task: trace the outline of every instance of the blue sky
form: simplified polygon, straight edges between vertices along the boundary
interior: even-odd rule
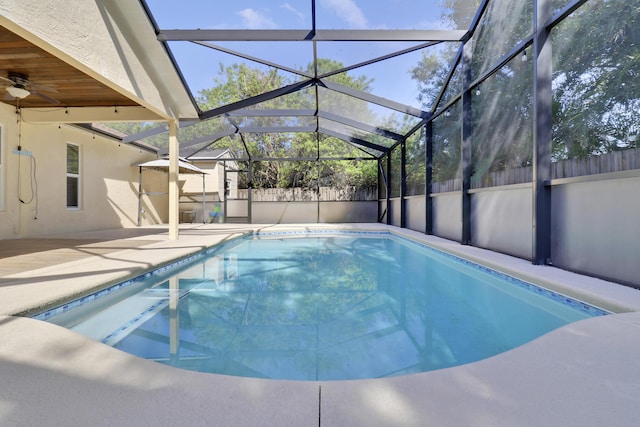
[[[260,0],[213,1],[209,0],[183,0],[179,3],[165,0],[146,0],[160,29],[311,29],[311,0],[264,1]],[[407,0],[316,0],[317,29],[445,29],[439,19],[441,14],[440,1]],[[364,75],[374,79],[374,94],[417,107],[416,84],[409,76],[408,71],[420,59],[420,53],[412,53],[378,64],[349,72],[354,75]],[[221,62],[225,65],[245,61],[232,56],[186,42],[172,42],[170,46],[191,89],[196,93],[201,89],[211,87]],[[313,57],[312,43],[265,43],[236,43],[218,44],[249,55],[258,57],[293,68],[305,68]],[[346,65],[354,64],[412,46],[417,43],[333,43],[318,43],[318,55],[340,61]]]
[[[305,29],[311,27],[311,0],[264,1],[266,0],[183,0],[179,3],[166,0],[146,0],[160,26],[164,28],[240,29]],[[441,0],[316,0],[317,23],[319,28],[348,29],[444,29],[439,20],[441,12],[440,7]]]

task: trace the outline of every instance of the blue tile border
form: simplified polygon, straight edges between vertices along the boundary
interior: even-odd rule
[[[135,284],[142,280],[163,274],[221,250],[244,239],[252,239],[261,237],[286,236],[296,235],[301,236],[328,235],[381,236],[395,238],[408,245],[414,245],[422,249],[439,255],[472,268],[476,270],[503,280],[509,283],[534,293],[572,307],[591,316],[599,316],[611,314],[611,312],[568,296],[495,270],[433,247],[429,245],[389,231],[331,230],[295,230],[293,231],[257,231],[240,236],[218,244],[145,273],[117,284],[69,302],[62,305],[34,315],[30,318],[46,321],[53,317],[67,312],[72,309]]]
[[[338,234],[343,235],[367,235],[388,236],[393,234],[388,231],[377,231],[355,230],[308,230],[302,231],[294,230],[292,231],[272,231],[268,232],[262,231],[253,232],[253,236],[267,236],[290,235],[334,235]]]

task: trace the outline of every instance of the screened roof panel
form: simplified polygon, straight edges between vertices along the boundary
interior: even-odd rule
[[[364,1],[342,0],[321,0],[316,2],[317,27],[324,29],[334,28],[340,29],[437,29],[452,28],[447,20],[442,17],[448,13],[444,2],[440,0],[403,0],[403,2],[370,0]]]
[[[379,158],[385,154],[385,151],[377,150],[368,146],[361,145],[356,142],[343,142],[349,145],[355,149],[353,157],[350,153],[344,157],[363,158]],[[320,138],[334,138],[331,134],[323,133],[322,129],[319,133]],[[326,156],[335,158],[338,154],[330,154]],[[325,150],[321,151],[321,156],[325,156],[324,151]]]
[[[372,149],[376,151],[381,152],[395,144],[397,141],[389,138],[364,131],[344,124],[320,118],[319,121],[319,130],[325,134],[339,138],[354,144]]]
[[[371,146],[363,145],[357,141],[347,142],[345,140],[345,143],[349,144],[355,148],[357,153],[355,157],[361,157],[371,156],[377,158],[379,158],[385,154],[385,152],[381,150],[376,149]],[[326,129],[322,130],[318,131],[321,138],[334,138],[331,132]]]
[[[202,153],[209,153],[213,151],[218,151],[222,149],[228,149],[230,154],[235,158],[246,158],[247,155],[237,134],[232,134],[224,137],[218,137],[215,139],[207,139],[203,138],[185,142],[180,144],[180,156],[187,158],[197,156]]]
[[[347,137],[361,140],[383,147],[387,148],[395,144],[397,140],[385,137],[381,135],[365,131],[342,123],[322,118],[317,121],[319,121],[320,131],[331,131]]]
[[[388,108],[328,89],[320,87],[318,89],[318,98],[319,110],[341,116],[347,119],[368,124],[397,133],[401,133],[419,122],[420,118]]]
[[[201,110],[207,110],[231,103],[243,100],[305,79],[305,77],[282,69],[214,49],[210,47],[188,42],[170,42],[170,46],[176,60],[179,64],[183,75]],[[258,80],[263,84],[254,84]]]
[[[164,132],[159,134],[141,138],[137,138],[136,141],[139,142],[150,145],[157,148],[161,151],[168,147],[168,136],[166,132]]]
[[[269,100],[245,106],[242,110],[276,110],[276,112],[283,110],[316,110],[315,89],[310,87],[293,92]],[[234,115],[234,111],[230,114]]]
[[[320,150],[319,154],[321,158],[373,158],[382,154],[382,152],[370,149],[367,151],[359,146],[349,143],[338,138],[323,134],[320,134],[320,139],[322,142],[320,145]],[[374,153],[368,152],[372,150]]]
[[[187,136],[202,136],[226,130],[232,129],[233,125],[223,117],[217,117],[204,121],[189,123],[183,126],[180,126],[178,130],[178,137],[183,140]]]
[[[313,45],[306,41],[200,41],[195,43],[213,50],[228,53],[230,57],[220,55],[220,59],[230,63],[236,58],[243,58],[250,61],[259,62],[261,61],[276,68],[288,71],[293,74],[299,73],[311,78],[313,74],[313,64],[314,58]]]
[[[200,112],[200,119],[205,121],[195,130],[181,129],[179,137],[181,143],[187,139],[197,142],[208,137],[227,138],[234,132],[245,132],[272,127],[274,133],[283,133],[282,128],[291,127],[291,134],[319,132],[318,123],[335,122],[325,128],[343,138],[361,141],[378,156],[386,151],[376,149],[373,141],[386,141],[379,146],[388,147],[428,117],[432,106],[421,94],[424,84],[432,84],[434,92],[440,79],[432,79],[411,71],[421,66],[432,53],[448,49],[453,52],[464,38],[477,11],[478,2],[443,2],[439,0],[405,0],[398,2],[383,0],[290,0],[279,4],[255,0],[221,1],[185,0],[178,5],[162,0],[140,0],[147,9],[156,28],[157,38],[169,49]],[[224,118],[219,126],[207,123],[210,118]],[[243,114],[243,111],[265,111],[265,115]]]
[[[329,58],[337,64],[341,64],[345,67],[349,67],[358,64],[382,58],[393,55],[399,52],[419,49],[429,42],[386,41],[317,41],[317,54],[319,58]],[[323,68],[319,70],[320,75],[327,72],[335,71],[337,67],[327,69]]]
[[[403,104],[417,108],[430,108],[432,105],[421,105],[419,98],[419,83],[411,77],[411,70],[419,66],[424,56],[436,50],[442,50],[440,44],[428,43],[411,44],[382,42],[377,56],[371,55],[367,60],[365,56],[353,64],[360,66],[349,71],[350,75],[357,76],[367,83],[367,91],[375,95],[396,101]],[[345,80],[344,73],[339,73],[326,78],[341,84]],[[364,43],[352,42],[344,47],[350,47],[349,51],[359,51],[358,46]],[[389,53],[384,53],[383,47],[392,48]],[[376,43],[366,43],[363,45],[371,45]],[[349,52],[346,56],[352,56]]]

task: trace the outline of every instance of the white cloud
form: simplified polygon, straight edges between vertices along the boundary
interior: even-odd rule
[[[282,8],[292,13],[297,16],[300,21],[304,21],[304,14],[296,9],[288,3],[285,3],[281,5]]]
[[[273,21],[265,15],[251,8],[247,8],[242,10],[236,13],[242,18],[244,22],[244,26],[249,29],[273,29],[277,28],[277,26],[274,21]]]
[[[347,23],[351,28],[362,29],[367,28],[367,20],[363,13],[354,0],[325,0],[321,3],[327,7],[333,10],[336,15]]]

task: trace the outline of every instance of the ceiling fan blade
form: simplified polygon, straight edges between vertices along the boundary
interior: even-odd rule
[[[5,98],[4,96],[3,101],[12,101],[16,99],[8,93],[6,93]]]
[[[49,103],[57,105],[60,104],[60,101],[58,100],[41,93],[32,90],[31,93],[32,94],[37,96],[49,102]]]
[[[28,89],[33,92],[36,91],[44,91],[56,93],[59,92],[55,89],[50,87],[45,86],[28,84],[27,86],[26,84],[27,89]]]
[[[13,85],[16,83],[14,81],[8,78],[1,76],[0,75],[0,79],[1,83]]]

